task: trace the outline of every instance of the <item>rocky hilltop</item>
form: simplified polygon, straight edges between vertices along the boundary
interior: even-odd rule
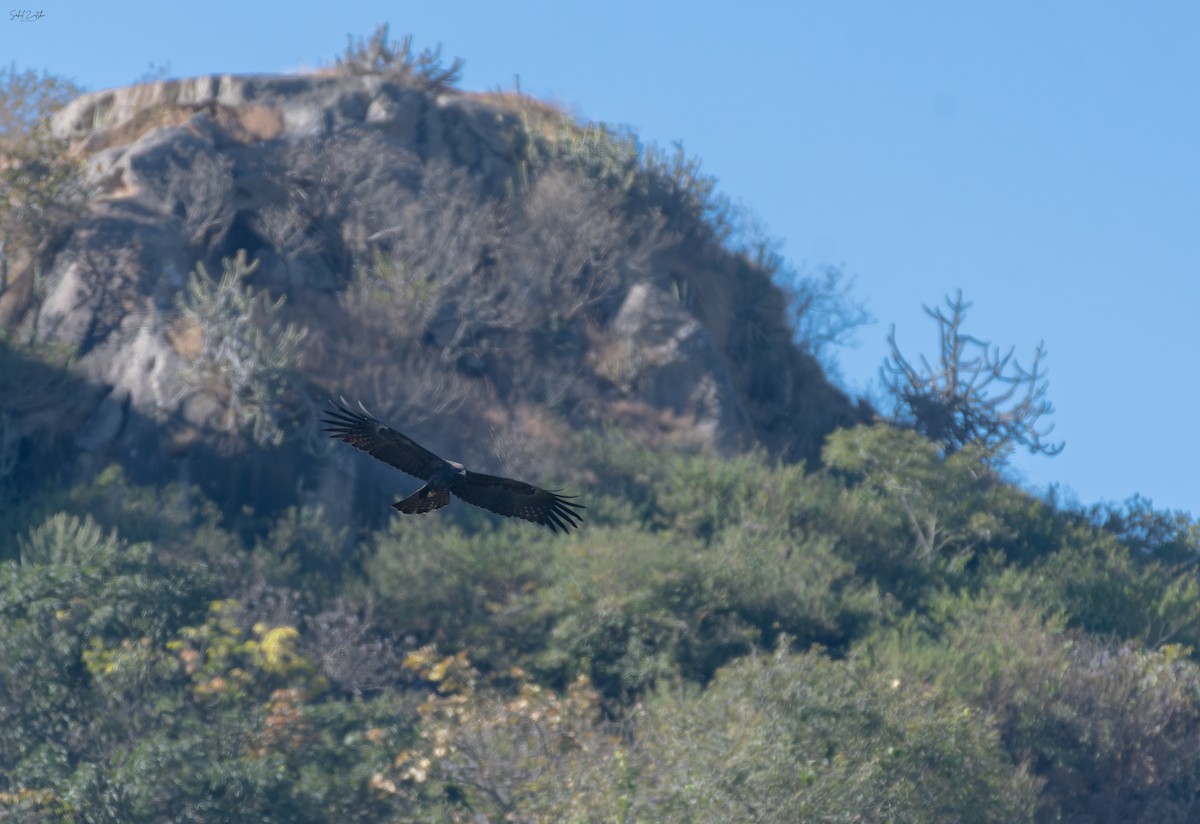
[[[57,113],[52,129],[83,160],[94,191],[41,272],[10,280],[37,286],[10,293],[3,319],[15,335],[67,354],[72,391],[52,408],[10,416],[16,438],[70,437],[69,457],[81,472],[118,460],[137,479],[199,483],[216,499],[277,507],[311,495],[345,507],[394,491],[398,481],[340,453],[328,453],[315,426],[315,411],[327,398],[345,394],[443,453],[486,469],[542,472],[575,430],[614,428],[644,442],[728,452],[760,445],[788,460],[812,460],[829,430],[866,415],[828,383],[818,364],[793,345],[785,296],[762,261],[724,238],[710,185],[687,160],[644,151],[630,136],[583,124],[522,95],[465,93],[441,83],[379,75],[330,72],[303,76],[205,76],[85,94]]]

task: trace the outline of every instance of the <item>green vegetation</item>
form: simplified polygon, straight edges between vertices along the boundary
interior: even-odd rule
[[[833,433],[815,473],[748,455],[729,460],[653,453],[617,439],[582,438],[574,448],[596,471],[590,526],[569,540],[515,524],[397,519],[380,532],[352,537],[329,528],[319,510],[302,509],[231,531],[194,490],[173,500],[128,485],[116,471],[51,500],[18,525],[17,554],[0,564],[0,805],[40,820],[214,820],[251,815],[267,820],[398,820],[457,819],[717,821],[749,815],[763,820],[1184,821],[1200,815],[1200,664],[1200,592],[1190,563],[1200,544],[1194,522],[1135,501],[1121,510],[1078,511],[1030,497],[997,479],[984,452],[965,448],[946,457],[919,435],[881,424]]]
[[[298,385],[297,372],[307,331],[277,318],[287,297],[271,301],[244,282],[257,270],[257,262],[248,263],[243,252],[235,258],[222,260],[224,271],[220,280],[213,280],[200,262],[177,301],[183,328],[180,337],[194,337],[193,367],[183,376],[190,383],[218,395],[225,408],[226,427],[231,431],[244,427],[256,443],[276,445],[283,441],[285,423],[278,419],[284,396]]]
[[[35,280],[53,252],[65,242],[71,220],[78,215],[89,192],[82,159],[69,153],[66,141],[54,137],[49,126],[49,116],[81,91],[75,84],[50,74],[16,70],[16,65],[0,66],[0,300],[12,291],[7,308],[0,302],[0,322],[20,315],[29,302]]]

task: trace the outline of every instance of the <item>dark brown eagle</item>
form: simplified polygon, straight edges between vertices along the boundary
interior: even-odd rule
[[[586,508],[567,499],[577,496],[564,496],[516,480],[467,471],[461,463],[442,459],[399,432],[379,422],[359,403],[359,411],[351,410],[343,397],[342,403],[335,403],[322,420],[331,435],[372,456],[426,482],[420,489],[392,506],[403,514],[419,514],[449,505],[451,493],[466,502],[503,516],[520,518],[566,532],[578,526],[582,516],[578,510]]]

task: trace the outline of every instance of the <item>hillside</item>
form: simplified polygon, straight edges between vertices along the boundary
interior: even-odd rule
[[[575,121],[538,100],[455,89],[456,66],[386,41],[386,29],[323,73],[291,77],[203,77],[85,94],[4,134],[0,182],[0,817],[23,821],[449,821],[1182,822],[1200,819],[1200,588],[1195,571],[1200,524],[1142,501],[1086,508],[1031,494],[1004,481],[1005,456],[1015,443],[1046,452],[1042,375],[1029,381],[1032,416],[976,399],[967,428],[951,415],[884,422],[831,386],[804,339],[806,301],[783,284],[768,245],[738,238],[731,213],[693,161],[640,147],[634,136]],[[318,432],[316,413],[339,394],[357,400],[427,445],[477,468],[570,487],[587,507],[583,528],[566,536],[457,504],[433,514],[400,517],[386,505],[417,483]]]
[[[81,157],[94,191],[63,232],[69,239],[44,260],[40,287],[7,312],[19,338],[69,353],[72,373],[90,386],[60,421],[38,421],[55,433],[74,433],[90,467],[120,460],[131,477],[156,484],[177,477],[198,484],[222,504],[277,510],[308,494],[337,509],[353,487],[328,475],[358,471],[357,461],[312,459],[320,444],[313,411],[329,398],[352,397],[441,451],[492,471],[552,466],[567,433],[612,427],[641,442],[730,452],[760,445],[787,460],[814,461],[828,431],[868,417],[828,383],[819,366],[793,344],[785,294],[772,280],[770,262],[732,244],[713,217],[719,204],[692,162],[641,150],[632,138],[572,120],[545,105],[513,95],[471,95],[430,80],[346,72],[299,77],[209,77],[169,81],[83,95],[55,115],[52,132]],[[218,278],[240,254],[245,267],[221,284]],[[378,513],[378,498],[365,494],[359,516]],[[32,433],[17,417],[16,438]]]

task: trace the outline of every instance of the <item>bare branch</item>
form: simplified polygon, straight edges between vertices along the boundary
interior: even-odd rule
[[[234,188],[232,161],[217,154],[192,150],[179,162],[171,162],[167,175],[166,196],[180,218],[184,236],[193,247],[202,251],[207,250],[212,242],[221,238],[232,221],[234,213],[231,196]]]
[[[856,329],[873,322],[873,318],[863,305],[852,297],[853,278],[846,276],[843,270],[835,266],[826,266],[816,273],[802,276],[794,273],[788,278],[785,273],[779,277],[785,281],[790,301],[789,312],[796,341],[801,348],[828,367],[832,366],[829,353],[831,347],[851,345]]]
[[[923,308],[938,325],[940,347],[936,369],[922,354],[919,372],[898,348],[894,325],[887,339],[892,352],[880,371],[883,382],[896,404],[895,417],[952,452],[976,441],[998,456],[1014,445],[1025,446],[1030,452],[1056,456],[1065,444],[1047,442],[1054,425],[1039,427],[1039,420],[1054,411],[1047,397],[1044,342],[1035,349],[1032,367],[1027,369],[1014,359],[1015,346],[1003,353],[988,342],[961,331],[970,303],[963,300],[960,289],[953,300],[947,297],[948,316],[942,309]]]
[[[389,26],[381,23],[368,40],[349,38],[343,57],[336,58],[335,67],[340,74],[352,76],[363,75],[376,75],[413,87],[431,91],[451,89],[460,80],[463,60],[456,57],[449,66],[442,65],[440,45],[433,50],[425,49],[418,54],[413,53],[411,35],[407,35],[399,42],[389,41]]]

